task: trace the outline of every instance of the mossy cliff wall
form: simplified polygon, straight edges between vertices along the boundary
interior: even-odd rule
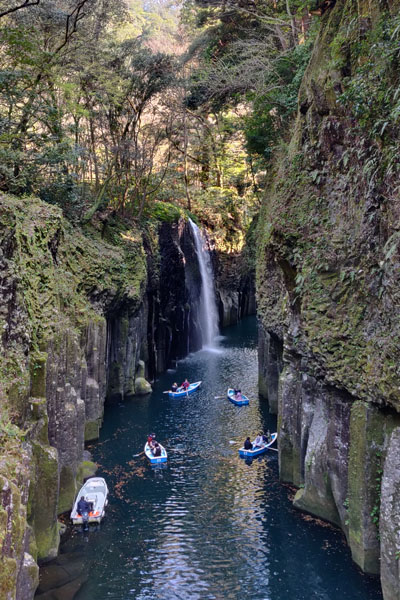
[[[253,267],[246,253],[230,254],[225,254],[219,253],[215,264],[217,296],[218,298],[219,317],[221,326],[226,326],[238,323],[239,320],[245,316],[256,313],[255,290],[255,279]]]
[[[60,210],[35,199],[0,196],[0,329],[1,333],[0,386],[0,551],[5,568],[0,570],[0,596],[2,600],[31,600],[38,581],[37,562],[57,555],[59,540],[58,514],[69,511],[80,483],[96,469],[84,449],[84,442],[98,438],[105,399],[120,401],[152,390],[146,378],[152,378],[202,344],[198,314],[201,279],[191,230],[181,212],[163,203],[163,218],[148,221],[146,231],[133,230],[104,214],[84,229],[74,227],[63,218]]]
[[[400,223],[397,107],[399,83],[398,55],[400,23],[398,3],[336,1],[330,4],[321,19],[319,34],[300,89],[298,114],[287,150],[282,152],[264,202],[258,228],[257,297],[260,322],[260,389],[278,416],[281,478],[300,487],[294,502],[297,507],[334,522],[345,531],[355,561],[367,572],[380,573],[385,600],[400,598],[399,559],[399,490],[400,454],[396,452],[400,430]]]
[[[107,335],[107,322],[111,323],[110,314],[114,315],[114,327],[123,331],[126,320],[132,323],[143,318],[147,277],[146,261],[141,237],[138,233],[111,225],[107,228],[92,226],[85,231],[74,228],[63,219],[60,210],[32,198],[20,199],[0,195],[0,327],[1,333],[0,386],[0,552],[2,559],[0,574],[0,598],[27,600],[32,597],[37,583],[37,560],[53,557],[57,553],[59,540],[57,516],[70,508],[78,486],[96,467],[84,454],[84,441],[98,437],[107,385],[107,362],[115,349],[115,339]],[[135,392],[133,372],[138,365],[146,339],[146,328],[141,327],[129,337],[130,363],[123,365],[121,390],[124,395]],[[120,320],[116,317],[121,306]]]

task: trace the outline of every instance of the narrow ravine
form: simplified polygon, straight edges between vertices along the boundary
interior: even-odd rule
[[[74,562],[85,565],[85,580],[75,600],[179,600],[236,600],[240,598],[256,600],[334,600],[378,600],[382,598],[378,580],[362,575],[352,561],[343,534],[325,524],[321,524],[293,509],[290,501],[291,489],[278,482],[278,456],[274,451],[250,464],[238,458],[238,447],[245,437],[267,429],[276,430],[276,419],[269,414],[267,405],[257,399],[257,339],[255,318],[246,318],[239,325],[224,330],[219,352],[201,351],[180,362],[176,371],[165,373],[155,385],[152,395],[128,403],[108,406],[100,439],[91,449],[99,467],[98,474],[106,478],[110,488],[109,508],[101,528],[84,536],[81,531],[69,529],[63,537],[60,559],[66,566]],[[168,451],[169,461],[165,468],[150,467],[141,453],[148,432],[155,432]],[[163,393],[175,379],[180,383],[186,375],[191,381],[203,379],[202,387],[197,393],[184,400],[173,400]],[[252,400],[248,407],[236,407],[224,397],[228,385],[240,385]]]

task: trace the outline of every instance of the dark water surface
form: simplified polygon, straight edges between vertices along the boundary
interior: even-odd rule
[[[63,552],[82,553],[89,572],[88,579],[77,595],[77,600],[270,600],[378,600],[382,598],[378,581],[361,574],[352,562],[342,534],[328,526],[323,527],[293,509],[290,501],[291,489],[278,483],[278,456],[273,451],[249,464],[238,457],[238,448],[247,435],[254,435],[261,430],[276,431],[276,419],[268,413],[268,405],[258,400],[257,381],[256,320],[248,317],[239,325],[225,330],[220,353],[200,352],[179,363],[177,371],[166,373],[155,385],[151,396],[124,404],[107,407],[100,442],[92,447],[94,459],[100,466],[98,474],[106,478],[110,491],[108,511],[100,529],[84,537],[80,530],[64,535]],[[141,452],[148,432],[154,432],[168,451],[168,465],[150,466],[144,456],[134,456]],[[187,399],[171,399],[164,393],[176,379],[180,383],[186,376],[190,381],[203,380],[201,388]],[[250,397],[250,406],[236,407],[225,398],[227,386],[241,386],[243,392]]]

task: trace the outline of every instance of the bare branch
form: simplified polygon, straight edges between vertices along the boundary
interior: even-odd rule
[[[26,1],[22,4],[12,8],[7,9],[7,10],[0,13],[0,18],[15,12],[21,9],[26,8],[31,6],[35,6],[39,5],[40,1],[41,0],[24,0]]]
[[[77,30],[77,24],[86,14],[82,12],[83,6],[90,0],[80,0],[74,9],[67,17],[65,31],[65,36],[63,41],[57,48],[54,53],[55,54],[61,51],[61,49],[67,45],[73,35]]]

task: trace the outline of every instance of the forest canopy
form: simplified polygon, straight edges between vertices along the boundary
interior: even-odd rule
[[[308,8],[300,1],[280,3],[268,0],[226,2],[184,0],[181,5],[153,0],[0,0],[0,190],[21,196],[33,194],[50,203],[60,205],[67,217],[75,221],[89,221],[97,212],[114,211],[140,222],[152,214],[159,214],[159,202],[186,208],[225,236],[232,249],[239,244],[258,206],[258,195],[271,157],[286,135],[295,111],[299,85],[310,54],[312,36]]]

